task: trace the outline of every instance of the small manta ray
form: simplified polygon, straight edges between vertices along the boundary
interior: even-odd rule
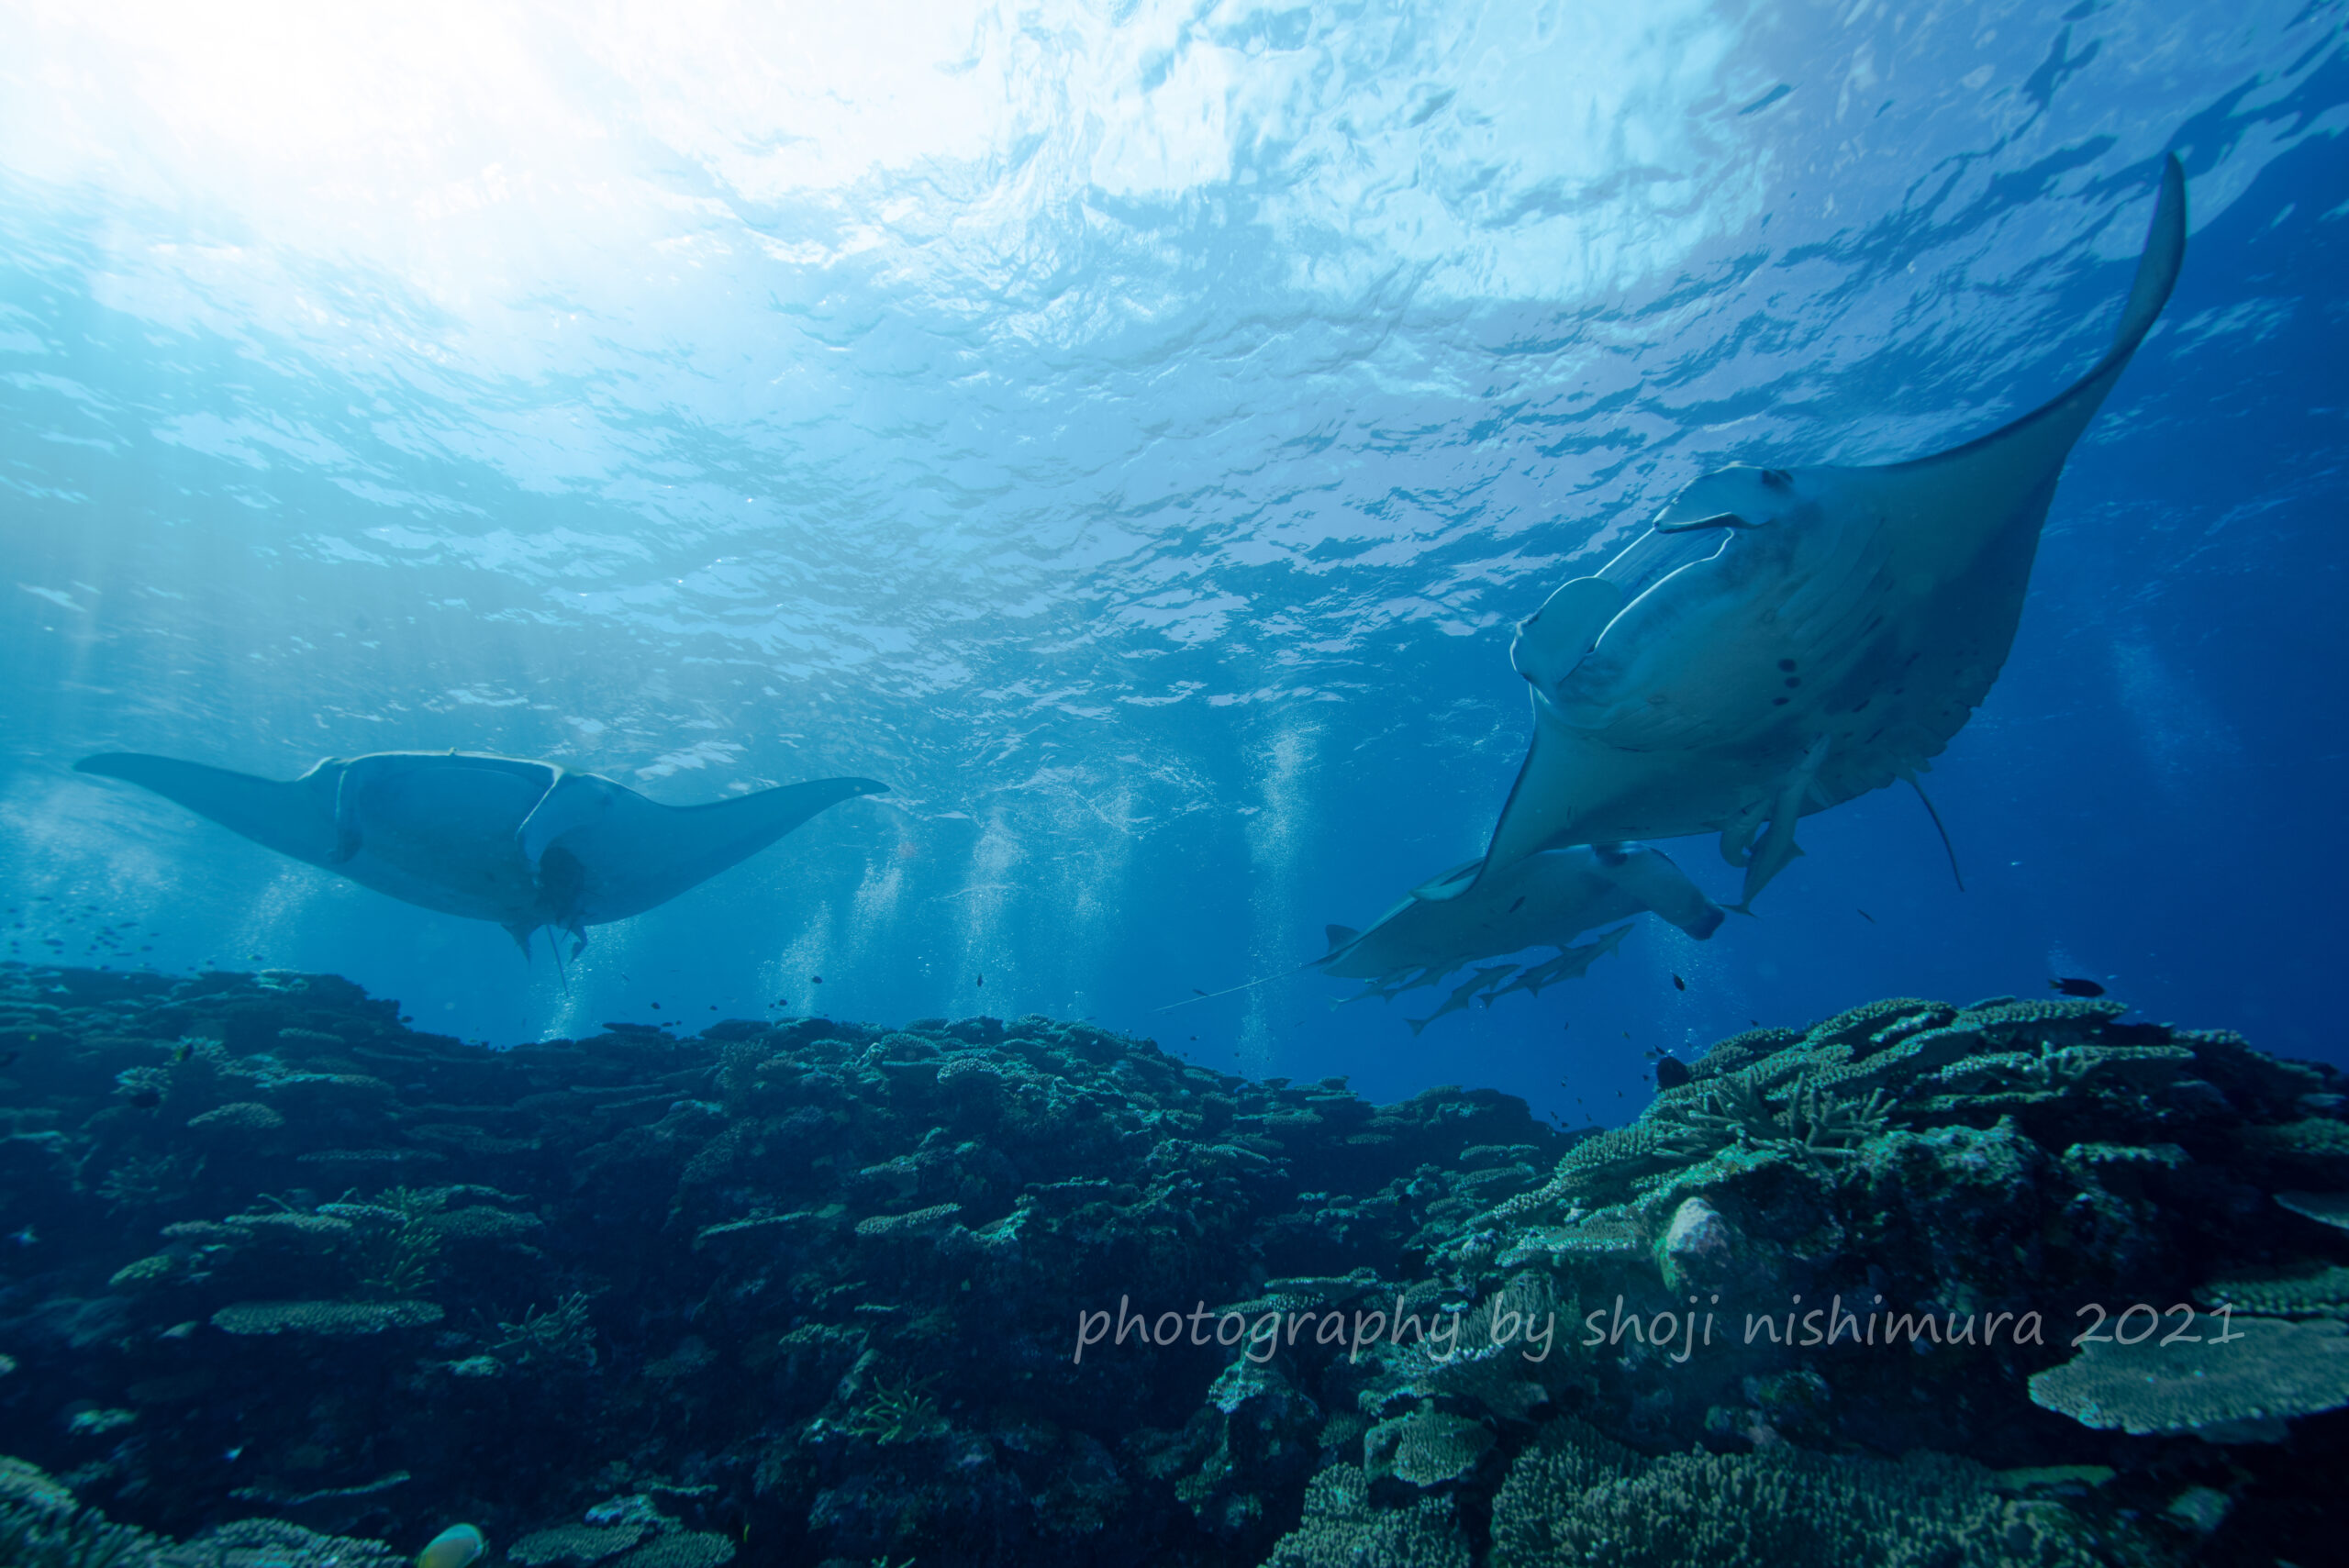
[[[138,784],[265,846],[422,908],[500,924],[528,953],[530,937],[540,926],[572,933],[574,959],[584,947],[586,927],[623,919],[662,904],[755,853],[838,801],[886,791],[881,784],[860,778],[826,779],[777,787],[694,807],[663,806],[608,779],[544,762],[453,751],[387,752],[322,761],[297,780],[279,782],[166,757],[116,752],[84,758],[74,769]]]
[[[1545,848],[1719,832],[1723,858],[1746,871],[1740,911],[1795,857],[1797,819],[1919,773],[1947,746],[1998,677],[2015,636],[2042,528],[2067,456],[2156,319],[2179,273],[2187,236],[2185,173],[2174,156],[2165,161],[2148,238],[2110,350],[2080,381],[2038,409],[1965,445],[1913,461],[1873,467],[1730,468],[1697,479],[1663,507],[1649,528],[1594,574],[1567,582],[1519,627],[1510,659],[1531,688],[1534,739],[1489,843],[1486,878]]]

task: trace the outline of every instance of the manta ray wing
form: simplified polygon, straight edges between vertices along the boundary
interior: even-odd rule
[[[1520,628],[1511,657],[1531,690],[1535,736],[1492,839],[1480,881],[1546,847],[1721,831],[1725,858],[1749,868],[1745,902],[1795,854],[1794,819],[1922,771],[1983,700],[2010,651],[2042,528],[2065,459],[2166,303],[2182,261],[2187,230],[2183,169],[2167,159],[2145,248],[2111,349],[2085,376],[2044,406],[1987,435],[1925,459],[1873,468],[1729,469],[1700,478],[1670,501],[1646,532],[1591,577],[1567,583]]]
[[[596,924],[620,919],[664,903],[767,847],[830,806],[844,800],[885,792],[886,785],[863,778],[829,778],[775,787],[725,801],[687,807],[664,806],[607,780],[576,774],[564,784],[603,791],[605,808],[548,840],[542,858],[568,857],[577,866],[579,923]]]
[[[331,760],[321,762],[302,777],[292,781],[267,780],[225,769],[150,754],[107,753],[84,758],[73,764],[76,772],[123,780],[162,796],[270,849],[315,865],[327,866],[338,849],[334,803],[341,764]]]

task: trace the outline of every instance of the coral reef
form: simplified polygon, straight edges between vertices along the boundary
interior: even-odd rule
[[[2263,1056],[2234,1036],[2132,1021],[2118,1001],[1875,1002],[1807,1029],[1759,1029],[1714,1047],[1627,1127],[1570,1137],[1504,1095],[1447,1087],[1378,1106],[1335,1081],[1247,1083],[1080,1022],[978,1018],[880,1029],[819,1018],[714,1023],[696,1039],[640,1025],[495,1051],[408,1029],[396,1008],[328,975],[163,976],[0,968],[0,1210],[27,1240],[0,1252],[0,1517],[26,1562],[387,1562],[458,1518],[480,1522],[498,1562],[695,1568],[724,1562],[1224,1565],[1879,1562],[2055,1564],[2322,1560],[2331,1496],[2311,1478],[2349,1458],[2348,1095],[2339,1073]]]
[[[1920,1455],[1897,1462],[1855,1456],[1830,1458],[1781,1447],[1749,1454],[1677,1454],[1649,1460],[1569,1418],[1547,1425],[1512,1468],[1494,1502],[1492,1568],[1559,1568],[1603,1562],[1610,1568],[1838,1568],[1861,1562],[1885,1568],[2089,1567],[2143,1554],[2128,1541],[2102,1542],[2057,1505],[2005,1498],[1983,1467],[1942,1455]]]

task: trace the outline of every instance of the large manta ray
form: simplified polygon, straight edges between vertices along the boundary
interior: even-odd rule
[[[2147,241],[2111,349],[2082,379],[2042,407],[1984,437],[1935,455],[1882,467],[1729,468],[1698,479],[1667,503],[1646,531],[1593,575],[1566,582],[1518,630],[1510,656],[1531,689],[1534,739],[1491,840],[1484,876],[1549,847],[1720,832],[1723,858],[1746,871],[1741,910],[1794,856],[1797,818],[1916,774],[1948,744],[1988,691],[2010,651],[2042,528],[2067,455],[2167,301],[2187,240],[2184,172],[2174,156],[2166,161]]]
[[[858,777],[810,781],[689,808],[662,806],[608,779],[540,761],[451,751],[381,753],[322,761],[297,780],[279,782],[161,756],[114,752],[83,759],[75,771],[125,780],[154,792],[262,845],[426,909],[498,923],[528,951],[530,935],[542,926],[570,932],[584,946],[585,927],[622,919],[658,906],[758,851],[839,800],[885,792],[885,785]]]

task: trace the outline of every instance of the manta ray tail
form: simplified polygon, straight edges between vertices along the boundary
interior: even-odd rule
[[[516,923],[503,927],[516,941],[528,963],[535,964],[531,940],[539,927]],[[563,994],[569,995],[568,976],[558,933],[550,927],[549,931],[549,946]]]
[[[1952,841],[1942,818],[1916,775],[1912,773],[1904,775],[1926,810],[1942,840],[1958,890],[1962,893],[1965,891],[1962,872]]]

